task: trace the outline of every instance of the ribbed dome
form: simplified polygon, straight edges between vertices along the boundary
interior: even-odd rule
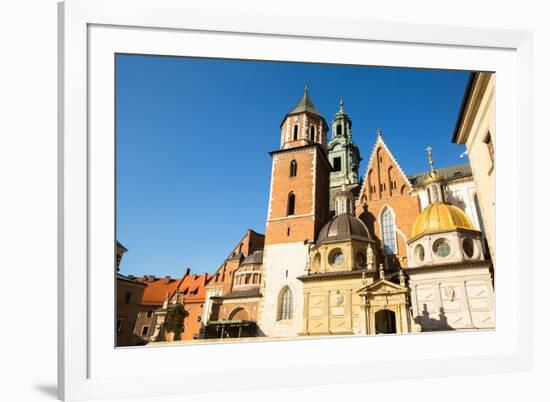
[[[459,208],[453,205],[441,203],[435,203],[428,206],[416,219],[414,223],[411,238],[415,238],[422,235],[459,229],[476,230],[467,215]]]
[[[336,216],[323,227],[320,232],[316,244],[317,246],[323,243],[338,241],[355,239],[353,240],[373,241],[365,224],[359,219],[352,215],[345,213]]]

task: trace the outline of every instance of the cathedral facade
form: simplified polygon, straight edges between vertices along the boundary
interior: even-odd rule
[[[468,163],[438,169],[434,167],[431,148],[427,147],[430,170],[412,175],[406,175],[378,130],[363,179],[359,174],[360,152],[352,137],[352,120],[345,110],[342,98],[330,128],[315,106],[306,87],[304,94],[294,109],[287,113],[280,126],[280,148],[272,151],[272,169],[264,248],[242,258],[241,267],[254,260],[260,283],[255,282],[257,309],[255,313],[256,336],[289,337],[308,335],[370,334],[494,327],[494,310],[492,264],[471,170]],[[205,325],[224,322],[209,319],[209,311],[204,311]],[[220,302],[215,297],[209,305]]]
[[[202,281],[200,308],[189,319],[189,313],[181,312],[187,319],[200,324],[200,329],[194,330],[193,338],[238,338],[255,336],[290,338],[299,336],[360,335],[465,329],[487,329],[495,326],[493,279],[493,268],[490,251],[470,164],[435,168],[431,147],[427,147],[429,170],[410,176],[405,173],[378,130],[363,177],[359,173],[361,154],[352,137],[352,120],[345,110],[342,98],[330,127],[315,106],[307,88],[295,108],[285,115],[281,124],[279,148],[270,152],[272,163],[270,190],[265,235],[248,230],[214,275],[206,273]],[[164,315],[157,322],[169,321],[166,312],[182,301],[182,290],[177,287],[167,294],[163,306],[154,315]],[[163,334],[163,328],[157,324],[155,334]],[[180,339],[189,339],[189,335],[176,335]],[[150,341],[163,341],[162,336]]]

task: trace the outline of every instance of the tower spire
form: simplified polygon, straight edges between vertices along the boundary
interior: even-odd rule
[[[342,112],[344,112],[344,103],[343,96],[341,96],[340,99],[339,111]]]
[[[430,167],[430,171],[433,172],[434,172],[433,162],[432,151],[433,150],[431,146],[427,146],[425,150],[427,151],[428,155],[428,162]]]

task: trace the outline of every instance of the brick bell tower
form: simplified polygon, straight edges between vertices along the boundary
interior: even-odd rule
[[[329,188],[331,167],[325,152],[328,124],[314,106],[306,86],[303,96],[295,108],[286,115],[281,125],[280,149],[270,153],[273,159],[263,264],[265,276],[264,301],[260,329],[268,336],[296,336],[302,328],[303,314],[303,294],[302,283],[296,278],[307,273],[309,243],[315,241],[319,231],[329,218]]]

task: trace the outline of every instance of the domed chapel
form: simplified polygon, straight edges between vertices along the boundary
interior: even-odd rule
[[[197,319],[202,327],[194,338],[213,338],[263,336],[284,338],[297,336],[360,335],[467,329],[487,329],[495,326],[493,279],[493,269],[470,163],[439,168],[435,166],[431,147],[426,147],[429,170],[411,175],[405,173],[388,146],[380,129],[373,136],[375,140],[362,178],[359,172],[361,153],[352,136],[352,121],[341,98],[330,127],[315,106],[307,87],[297,105],[285,115],[280,126],[280,146],[270,153],[272,160],[270,189],[265,236],[249,229],[215,274],[205,274],[201,315]]]

